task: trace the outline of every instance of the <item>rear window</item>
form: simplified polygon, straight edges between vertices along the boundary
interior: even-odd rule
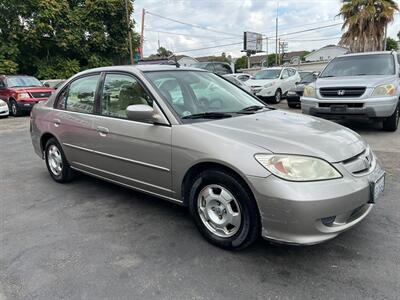
[[[373,54],[369,55],[349,56],[340,57],[333,59],[328,65],[322,73],[320,77],[356,76],[371,75],[391,75],[395,74],[395,63],[393,55],[389,54]]]

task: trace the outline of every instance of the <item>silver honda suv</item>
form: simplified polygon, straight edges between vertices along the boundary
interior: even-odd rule
[[[385,51],[383,52],[373,52],[349,54],[338,57],[332,60],[321,73],[318,79],[313,83],[307,86],[304,91],[304,95],[301,100],[302,112],[308,114],[330,119],[344,119],[367,118],[383,122],[383,129],[389,131],[395,131],[398,127],[400,112],[400,106],[399,102],[400,96],[400,55],[393,51],[391,52]]]

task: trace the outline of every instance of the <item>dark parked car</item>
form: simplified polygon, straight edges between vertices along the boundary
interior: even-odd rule
[[[39,102],[46,101],[55,89],[44,87],[40,81],[34,77],[30,76],[22,75],[0,75],[0,99],[5,101],[8,105],[13,116],[18,116],[25,112],[30,111],[34,105]]]
[[[300,99],[303,95],[304,89],[306,85],[315,81],[317,77],[316,73],[310,72],[299,72],[301,78],[302,78],[300,82],[296,84],[296,86],[290,90],[288,91],[287,98],[287,103],[289,107],[289,108],[293,108],[300,107],[301,105]]]
[[[220,62],[200,62],[192,65],[191,67],[196,68],[207,70],[216,74],[220,75],[233,74],[232,68],[231,67],[228,63]]]

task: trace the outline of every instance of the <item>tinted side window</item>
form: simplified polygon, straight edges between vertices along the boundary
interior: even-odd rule
[[[101,115],[127,119],[126,108],[131,105],[143,104],[152,106],[152,99],[136,79],[128,75],[120,74],[107,74],[105,80],[101,100]]]
[[[0,80],[0,88],[5,88],[5,84],[3,80]]]
[[[100,75],[94,75],[81,78],[76,80],[71,83],[67,91],[62,92],[59,97],[58,107],[60,108],[64,107],[66,110],[71,111],[83,113],[94,113],[94,108],[95,94]]]
[[[283,70],[281,78],[288,78],[289,76],[289,74],[288,69],[284,69],[286,70]]]

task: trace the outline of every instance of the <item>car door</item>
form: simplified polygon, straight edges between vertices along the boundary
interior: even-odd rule
[[[289,90],[291,85],[290,82],[290,78],[289,74],[288,69],[284,69],[281,74],[281,85],[282,93],[284,94]]]
[[[96,138],[93,148],[97,155],[97,161],[93,168],[107,178],[140,190],[167,197],[172,197],[171,184],[171,127],[129,120],[126,113],[126,108],[131,105],[143,104],[153,106],[157,105],[153,98],[138,78],[128,73],[105,73],[99,100],[99,114],[95,121],[94,127],[97,131]]]
[[[94,129],[95,110],[95,100],[98,95],[97,89],[100,79],[100,73],[95,74],[89,74],[78,78],[69,83],[66,87],[61,90],[57,97],[55,105],[55,109],[50,111],[47,117],[49,121],[49,131],[55,135],[62,146],[68,160],[72,167],[83,169],[83,166],[90,166],[95,164],[97,158],[93,151],[93,146],[97,133]]]

